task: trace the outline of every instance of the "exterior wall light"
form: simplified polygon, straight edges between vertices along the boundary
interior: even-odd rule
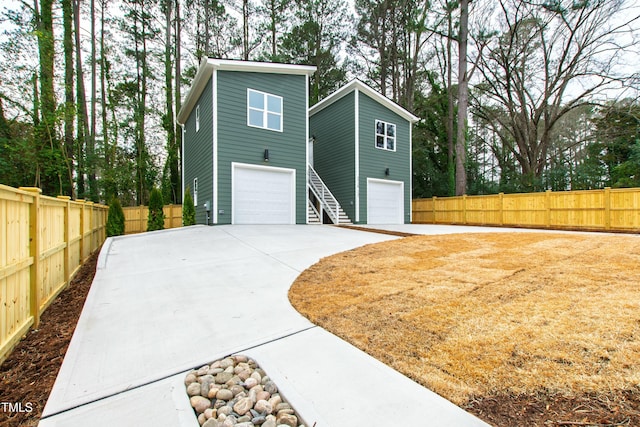
[[[265,162],[269,162],[269,151],[270,150],[266,149],[265,148],[263,157]]]
[[[385,176],[389,176],[390,174],[390,170],[391,169],[387,168],[385,170]]]

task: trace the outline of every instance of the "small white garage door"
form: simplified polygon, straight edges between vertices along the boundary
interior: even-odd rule
[[[233,165],[233,175],[232,192],[233,202],[232,211],[234,224],[295,224],[295,171],[291,169],[245,165]]]
[[[404,223],[404,182],[369,179],[367,181],[367,224],[400,224]]]

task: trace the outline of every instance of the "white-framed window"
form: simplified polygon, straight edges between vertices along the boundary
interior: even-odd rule
[[[281,132],[283,131],[283,98],[279,96],[266,93],[251,89],[247,89],[247,125],[251,127],[256,127]]]
[[[392,151],[396,151],[396,125],[394,124],[385,122],[380,120],[375,120],[375,144],[376,148]]]
[[[194,206],[197,206],[198,204],[198,178],[194,178],[193,183],[193,198]]]
[[[198,132],[200,127],[200,108],[198,104],[196,107],[196,112],[195,127],[195,131]]]

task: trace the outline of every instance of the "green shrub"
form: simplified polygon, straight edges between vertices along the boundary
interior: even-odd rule
[[[108,216],[106,226],[106,232],[108,237],[115,236],[123,235],[125,231],[125,219],[123,210],[118,198],[114,198],[109,205]]]
[[[164,203],[163,199],[162,194],[157,188],[153,188],[150,195],[149,207],[148,222],[147,231],[161,230],[164,229],[164,216],[163,209]]]
[[[195,225],[196,221],[196,215],[195,208],[192,196],[191,196],[189,187],[187,187],[185,191],[183,203],[182,208],[182,216],[183,226]]]

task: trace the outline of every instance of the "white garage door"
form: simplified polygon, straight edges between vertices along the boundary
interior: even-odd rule
[[[400,224],[404,223],[404,183],[396,181],[388,181],[368,179],[367,184],[367,224]]]
[[[234,165],[233,170],[233,206],[233,224],[295,224],[295,171],[291,169]]]

